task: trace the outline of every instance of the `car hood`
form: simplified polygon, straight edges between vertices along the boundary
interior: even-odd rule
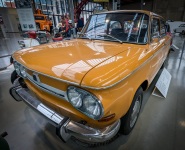
[[[121,44],[117,42],[99,41],[88,40],[84,39],[74,39],[76,40],[64,41],[55,43],[51,43],[37,46],[30,48],[25,49],[18,51],[13,54],[13,58],[17,61],[22,64],[29,69],[54,77],[79,84],[80,84],[83,78],[93,68],[97,66],[118,54],[128,50],[128,45]]]

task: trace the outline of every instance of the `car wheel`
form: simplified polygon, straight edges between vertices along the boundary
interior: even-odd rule
[[[11,81],[12,85],[14,82],[18,77],[18,76],[15,70],[14,70],[11,75]]]
[[[124,117],[121,118],[121,122],[120,133],[124,133],[123,134],[127,135],[131,132],[135,125],[139,116],[140,111],[143,98],[143,90],[140,86],[136,92],[131,105],[127,113]]]
[[[183,29],[182,34],[183,35],[185,35],[185,31]]]

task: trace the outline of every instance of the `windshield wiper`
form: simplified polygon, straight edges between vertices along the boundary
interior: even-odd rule
[[[116,40],[117,41],[118,41],[122,44],[124,42],[119,39],[113,36],[106,34],[98,34],[95,36],[107,37],[111,37],[111,38]]]
[[[83,33],[81,32],[79,33],[78,34],[78,35],[82,35],[84,37],[77,37],[80,38],[87,38],[91,40],[93,39],[88,36],[87,37],[87,33]]]
[[[113,36],[106,34],[96,34],[95,36],[108,37],[110,37],[115,40],[121,43],[122,44],[124,42],[119,39]],[[91,40],[92,40],[92,38],[86,35],[89,35],[86,33],[77,33],[80,35],[84,36],[85,34],[85,37],[78,37],[81,38],[87,38]],[[94,35],[93,34],[93,36],[94,36]]]

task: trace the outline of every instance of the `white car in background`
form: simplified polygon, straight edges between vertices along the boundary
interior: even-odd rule
[[[185,24],[181,24],[178,28],[174,29],[175,34],[176,33],[180,33],[184,35],[185,35]]]

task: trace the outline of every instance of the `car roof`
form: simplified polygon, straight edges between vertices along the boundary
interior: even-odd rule
[[[96,14],[101,14],[114,13],[118,13],[131,12],[135,12],[142,13],[146,14],[150,16],[155,16],[163,18],[163,17],[157,14],[150,11],[144,10],[118,10],[114,11],[107,11],[99,13]]]

